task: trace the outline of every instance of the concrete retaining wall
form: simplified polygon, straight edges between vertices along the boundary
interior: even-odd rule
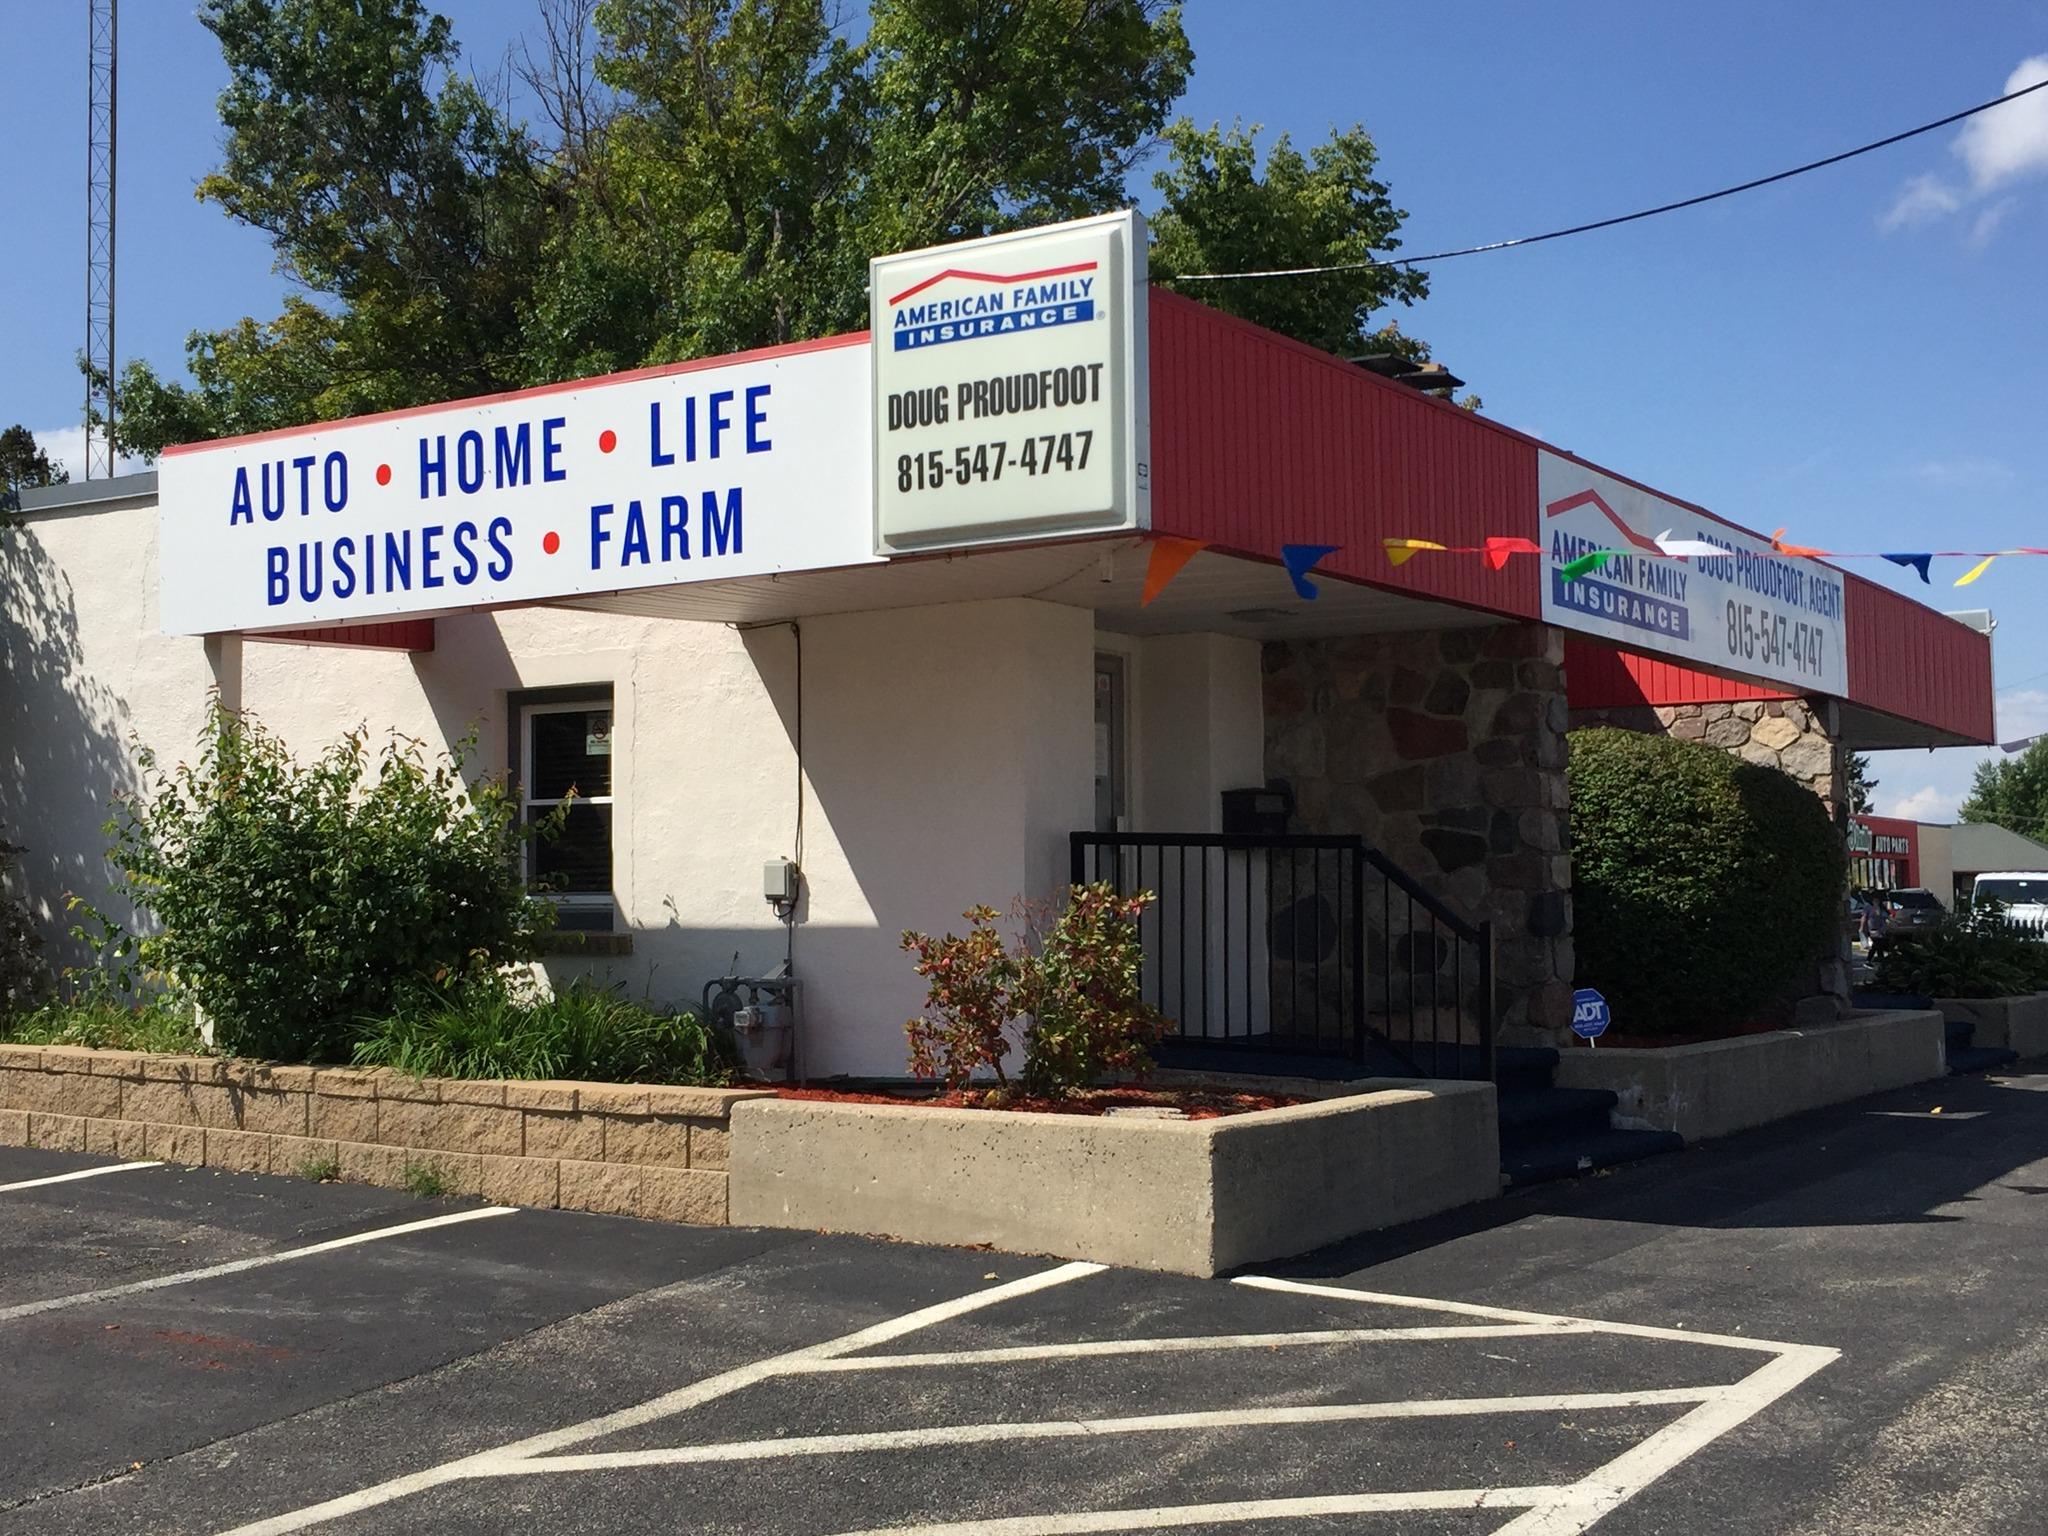
[[[1676,1131],[1689,1142],[1717,1137],[1828,1105],[1943,1076],[1947,1068],[1942,1014],[1930,1010],[1852,1015],[1841,1023],[1659,1049],[1579,1048],[1562,1051],[1555,1079],[1558,1086],[1613,1090],[1619,1097],[1618,1124]]]
[[[1969,1021],[1974,1027],[1973,1041],[1977,1045],[2015,1050],[2024,1060],[2048,1055],[2048,993],[1986,999],[1933,999],[1934,1005],[1948,1021]]]
[[[752,1091],[556,1082],[417,1079],[389,1071],[277,1065],[199,1057],[0,1044],[0,1142],[255,1172],[295,1175],[311,1164],[332,1162],[346,1180],[402,1188],[409,1164],[432,1168],[448,1191],[512,1205],[570,1208],[709,1225],[726,1224],[731,1108],[759,1094]]]
[[[1201,1275],[1307,1251],[1338,1239],[1493,1196],[1499,1191],[1499,1154],[1492,1085],[1436,1082],[1373,1085],[1352,1097],[1199,1122],[764,1099],[738,1104],[733,1113],[731,1214],[734,1224],[867,1233],[925,1242],[971,1244]]]

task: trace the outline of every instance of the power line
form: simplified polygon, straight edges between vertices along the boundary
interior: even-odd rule
[[[1800,176],[1943,128],[2048,87],[2047,79],[1942,118],[1787,170],[1713,191],[1637,211],[1528,236],[1422,255],[1316,266],[1229,273],[1193,273],[1160,278],[1161,282],[1190,282],[1271,279],[1415,265],[1531,245],[1618,226],[1697,206]]]

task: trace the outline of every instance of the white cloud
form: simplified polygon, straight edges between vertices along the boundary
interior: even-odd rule
[[[1902,794],[1880,794],[1877,799],[1878,815],[1919,822],[1948,822],[1954,819],[1959,799],[1953,791],[1929,784]]]
[[[1922,173],[1906,181],[1879,222],[1886,233],[1951,217],[2023,179],[2048,173],[2048,89],[1988,110],[1966,121],[1951,144],[1951,152],[1962,162],[1963,176],[1954,181],[1933,173]],[[1975,214],[1967,240],[1974,249],[1988,244],[2010,211],[2014,200],[2008,197]],[[2010,74],[1999,94],[2007,95],[2048,80],[2048,53],[2024,59]]]
[[[1960,458],[1923,460],[1911,465],[1910,472],[1915,478],[1928,485],[1944,489],[1986,489],[2009,485],[2015,477],[2011,467],[1999,461],[1975,456],[1965,456]]]
[[[1957,211],[1962,205],[1962,196],[1933,174],[1923,174],[1910,179],[1900,191],[1891,208],[1881,220],[1881,227],[1886,232],[1927,223]]]
[[[1965,161],[1975,188],[1984,193],[2025,175],[2048,171],[2048,91],[2040,91],[1967,120],[1959,133],[1952,150]],[[2011,72],[2000,94],[2004,96],[2048,80],[2048,54],[2026,58]]]
[[[81,425],[46,429],[32,429],[37,444],[54,463],[62,464],[74,481],[83,480],[86,466],[86,433]],[[117,457],[115,473],[126,474],[146,469],[148,465],[139,457],[124,454]]]
[[[1972,249],[1981,249],[1988,245],[1999,227],[2018,202],[2017,196],[2008,195],[1977,214],[1967,240]]]

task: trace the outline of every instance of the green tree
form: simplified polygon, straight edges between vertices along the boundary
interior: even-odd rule
[[[172,444],[843,332],[864,324],[870,256],[1101,211],[1124,203],[1126,179],[1163,136],[1173,153],[1156,226],[1158,273],[1365,259],[1394,248],[1402,216],[1376,178],[1372,140],[1354,127],[1303,155],[1282,139],[1259,161],[1250,135],[1167,122],[1193,65],[1178,6],[1159,0],[868,0],[865,31],[846,28],[824,0],[541,0],[537,37],[514,62],[539,106],[539,132],[515,123],[456,67],[450,24],[419,0],[207,0],[201,12],[229,64],[224,161],[199,194],[270,237],[281,270],[302,288],[280,315],[189,336],[185,384],[134,361],[119,380],[121,446],[150,456]],[[1419,341],[1367,325],[1375,309],[1422,296],[1427,279],[1410,269],[1374,269],[1293,283],[1204,285],[1201,297],[1322,347],[1427,354]]]
[[[1845,775],[1850,813],[1860,815],[1872,813],[1874,804],[1874,792],[1880,783],[1870,776],[1870,762],[1865,754],[1853,753],[1846,756]]]
[[[53,463],[30,431],[23,425],[17,424],[0,431],[0,495],[27,489],[44,487],[68,482],[68,471],[60,464]]]
[[[1975,770],[1970,791],[1958,810],[1959,821],[1997,824],[2031,837],[2038,837],[2048,825],[2048,737],[2038,738],[2020,754],[1981,762]]]
[[[129,449],[152,454],[170,443],[493,390],[517,375],[519,326],[545,233],[547,208],[529,144],[454,66],[458,52],[448,21],[415,0],[206,0],[199,17],[219,41],[231,78],[218,104],[226,133],[222,165],[199,183],[198,196],[269,236],[282,274],[326,302],[295,296],[275,321],[253,320],[187,338],[192,386],[164,381],[147,362],[130,363],[119,380],[120,438]]]
[[[1371,262],[1398,248],[1405,212],[1392,204],[1388,187],[1374,176],[1378,151],[1364,128],[1354,125],[1303,155],[1283,133],[1268,146],[1260,171],[1256,126],[1201,129],[1183,118],[1165,134],[1171,162],[1154,180],[1164,202],[1153,218],[1152,276],[1169,287],[1181,273],[1265,271]],[[1421,360],[1428,349],[1392,327],[1371,328],[1371,315],[1392,303],[1411,304],[1427,295],[1427,275],[1409,268],[1382,266],[1293,278],[1210,282],[1185,286],[1208,303],[1336,354],[1392,350]]]

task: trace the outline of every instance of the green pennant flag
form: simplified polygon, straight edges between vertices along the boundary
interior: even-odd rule
[[[1558,567],[1558,573],[1564,580],[1572,580],[1603,567],[1617,551],[1608,549],[1599,549],[1584,554]]]

